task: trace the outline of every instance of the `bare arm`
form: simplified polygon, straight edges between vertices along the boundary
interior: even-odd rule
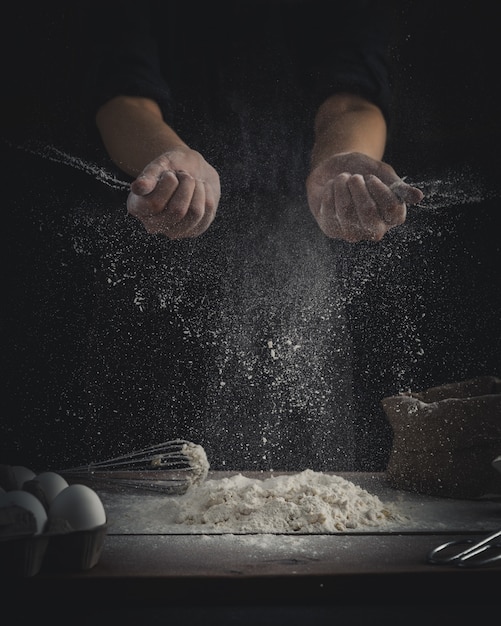
[[[387,136],[385,117],[377,106],[358,96],[350,94],[337,94],[326,100],[318,110],[315,121],[315,140],[311,158],[311,169],[307,181],[308,200],[313,214],[323,232],[330,237],[355,242],[363,240],[380,240],[390,228],[402,223],[406,216],[406,202],[413,203],[420,201],[423,197],[421,192],[403,182],[390,165],[382,162]]]
[[[351,152],[359,152],[378,160],[382,159],[386,145],[387,131],[385,118],[379,108],[373,104],[358,96],[347,94],[340,94],[331,97],[322,104],[317,113],[315,120],[315,141],[311,161],[313,168],[335,154]]]
[[[154,101],[144,98],[119,96],[106,103],[97,111],[96,122],[106,149],[110,157],[121,170],[134,177],[138,176],[146,165],[165,152],[176,148],[187,149],[186,145],[178,136],[164,121],[159,107]]]
[[[128,211],[142,222],[148,232],[162,234],[172,239],[198,236],[204,232],[214,220],[220,196],[219,174],[197,151],[191,149],[164,120],[160,109],[154,101],[145,98],[122,96],[117,96],[103,105],[97,113],[96,122],[105,147],[111,159],[123,171],[136,178],[132,185],[127,204]]]

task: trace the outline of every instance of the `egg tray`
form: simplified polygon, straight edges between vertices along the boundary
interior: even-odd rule
[[[42,571],[81,571],[91,569],[99,562],[107,530],[107,523],[92,529],[79,531],[48,533],[36,535],[16,537],[0,537],[0,576],[5,577],[31,577]]]

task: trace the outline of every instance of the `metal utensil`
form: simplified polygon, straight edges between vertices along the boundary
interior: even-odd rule
[[[86,465],[60,470],[59,473],[74,482],[78,481],[90,483],[95,487],[110,488],[129,488],[173,494],[182,494],[192,485],[203,482],[208,474],[209,464],[204,449],[199,445],[183,439],[176,439],[151,446],[99,462],[92,462]]]
[[[442,544],[431,550],[428,556],[428,562],[433,564],[450,565],[464,567],[477,567],[491,564],[501,559],[501,529],[486,536],[478,541],[470,539],[453,540]],[[497,456],[492,463],[494,468],[501,472],[501,456]]]
[[[462,567],[475,567],[489,565],[501,559],[501,529],[486,536],[478,541],[471,539],[465,539],[450,541],[442,544],[433,549],[428,555],[428,562],[433,564],[446,565],[450,565]]]

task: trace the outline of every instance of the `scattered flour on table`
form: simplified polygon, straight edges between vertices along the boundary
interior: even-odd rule
[[[384,504],[379,498],[344,478],[307,469],[297,474],[275,476],[264,479],[248,478],[241,474],[221,479],[211,479],[202,484],[193,487],[177,500],[177,524],[202,526],[206,531],[269,533],[328,533],[370,527],[381,527],[403,518],[390,506]]]

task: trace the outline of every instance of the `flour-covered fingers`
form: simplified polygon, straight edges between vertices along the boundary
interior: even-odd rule
[[[159,160],[156,160],[146,166],[142,172],[131,184],[131,190],[135,195],[145,196],[152,192],[163,172],[167,169],[163,163]]]
[[[179,185],[179,180],[177,175],[171,170],[163,170],[158,178],[154,187],[147,195],[139,195],[134,192],[134,186],[131,186],[131,190],[127,202],[127,209],[129,213],[139,218],[153,216],[162,212]]]
[[[192,203],[193,195],[196,185],[195,179],[189,174],[183,171],[176,171],[176,175],[178,180],[178,184],[172,194],[164,205],[164,210],[166,213],[166,222],[172,226],[176,225],[183,220],[190,210]]]
[[[354,216],[352,198],[349,189],[347,185],[350,175],[346,173],[342,173],[335,177],[333,184],[333,196],[335,211],[343,232],[346,228],[350,229],[358,226],[358,221],[355,214]]]
[[[409,205],[416,204],[422,200],[424,196],[423,192],[419,189],[413,186],[406,183],[402,180],[398,180],[391,184],[390,184],[389,188],[400,201],[409,204]]]
[[[334,186],[333,181],[328,181],[325,185],[324,192],[320,202],[318,213],[316,216],[317,221],[322,231],[330,238],[342,238],[342,230],[336,213],[334,195]]]
[[[370,175],[365,178],[367,189],[374,201],[378,211],[384,222],[391,227],[404,223],[406,216],[406,205],[393,193],[389,187],[380,180],[377,176]]]
[[[334,180],[333,186],[334,192],[334,206],[340,229],[340,236],[347,241],[352,242],[357,242],[363,239],[362,229],[360,223],[349,187],[349,182],[352,176],[347,173],[340,173]]]
[[[162,234],[171,240],[195,237],[204,232],[212,222],[214,218],[216,210],[214,205],[208,209],[206,199],[206,185],[201,181],[193,181],[192,194],[188,201],[188,207],[182,219],[177,222],[173,221],[173,217],[170,211],[170,206],[161,214],[142,219],[144,226],[148,233],[153,234]],[[179,201],[184,203],[186,199],[182,198]],[[185,191],[192,186],[185,186]]]
[[[355,174],[348,181],[348,187],[350,191],[355,212],[358,218],[362,234],[361,238],[368,240],[378,241],[382,239],[388,229],[378,210],[376,203],[367,188],[363,175]]]

